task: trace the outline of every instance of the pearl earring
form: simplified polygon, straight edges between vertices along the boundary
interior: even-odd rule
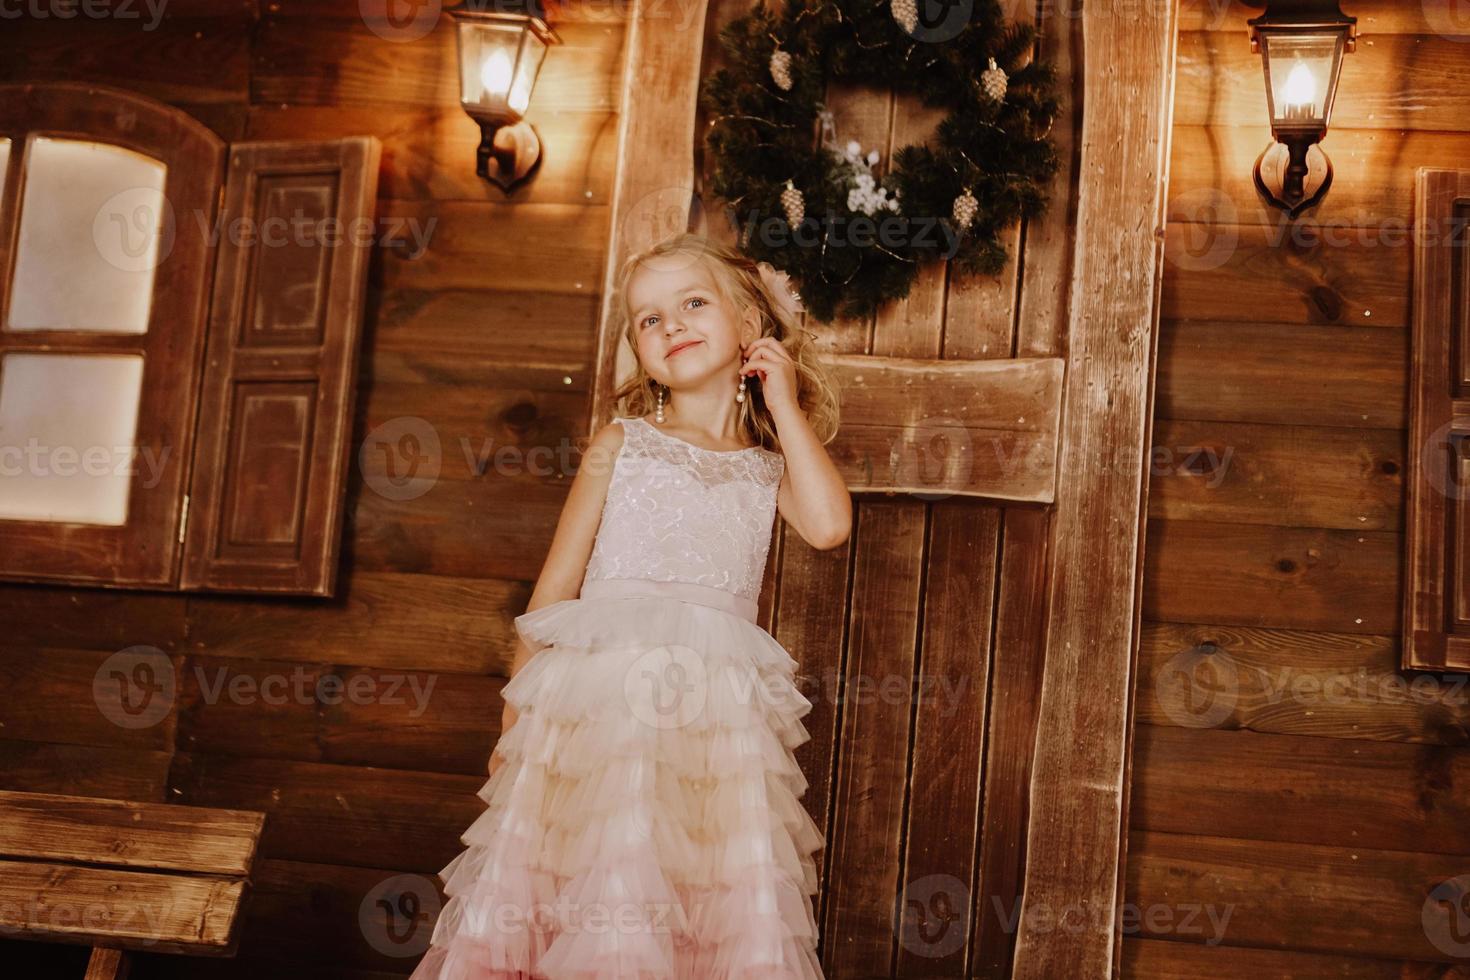
[[[657,391],[656,420],[660,424],[665,421],[664,410],[664,390],[661,386]]]
[[[735,398],[737,403],[741,403],[745,400],[746,384],[746,379],[742,376],[737,391]]]

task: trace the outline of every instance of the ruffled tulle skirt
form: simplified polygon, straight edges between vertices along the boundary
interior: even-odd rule
[[[819,877],[814,858],[825,839],[799,800],[808,785],[791,751],[810,737],[800,720],[812,707],[794,684],[795,661],[763,628],[726,610],[660,595],[584,598],[542,606],[515,621],[533,654],[502,691],[519,716],[496,748],[504,761],[478,792],[488,807],[460,836],[466,848],[439,872],[447,898],[413,980],[807,980],[821,977],[813,903]]]

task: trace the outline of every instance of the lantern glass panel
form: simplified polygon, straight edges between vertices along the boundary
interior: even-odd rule
[[[508,118],[517,117],[529,100],[529,91],[519,110],[515,108],[511,95],[513,90],[520,98],[520,90],[514,88],[526,27],[524,22],[489,22],[464,20],[458,23],[458,33],[461,79],[461,103],[472,114],[497,116]]]
[[[515,76],[508,97],[508,106],[518,115],[523,114],[529,105],[538,74],[547,52],[547,46],[544,40],[531,30],[527,30],[522,36],[521,54],[517,62]]]
[[[1345,35],[1339,31],[1286,32],[1262,30],[1259,35],[1265,69],[1272,126],[1279,129],[1326,129],[1335,90],[1341,49]]]

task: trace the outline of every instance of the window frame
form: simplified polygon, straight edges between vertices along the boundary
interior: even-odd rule
[[[1464,570],[1470,567],[1470,394],[1470,318],[1466,314],[1470,277],[1470,169],[1420,168],[1416,170],[1413,292],[1409,382],[1409,424],[1405,478],[1405,530],[1401,666],[1407,670],[1470,672],[1470,615],[1466,611],[1470,589]]]
[[[215,226],[224,176],[226,143],[185,112],[125,90],[73,83],[0,85],[0,137],[12,140],[0,211],[0,358],[12,352],[138,355],[145,359],[125,523],[113,526],[79,522],[0,519],[0,577],[119,587],[172,587],[178,580],[186,489],[192,457],[214,248],[206,232]],[[16,331],[7,329],[25,174],[33,137],[82,140],[119,146],[158,160],[167,167],[163,194],[173,213],[172,246],[157,265],[146,333],[130,334],[61,329]]]

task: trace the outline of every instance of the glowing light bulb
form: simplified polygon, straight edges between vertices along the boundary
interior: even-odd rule
[[[1288,75],[1284,88],[1284,100],[1286,104],[1288,117],[1303,117],[1312,114],[1316,93],[1316,79],[1305,63],[1298,59]]]
[[[502,48],[491,52],[482,64],[481,81],[486,94],[497,95],[505,93],[510,84],[513,67],[510,57]]]

